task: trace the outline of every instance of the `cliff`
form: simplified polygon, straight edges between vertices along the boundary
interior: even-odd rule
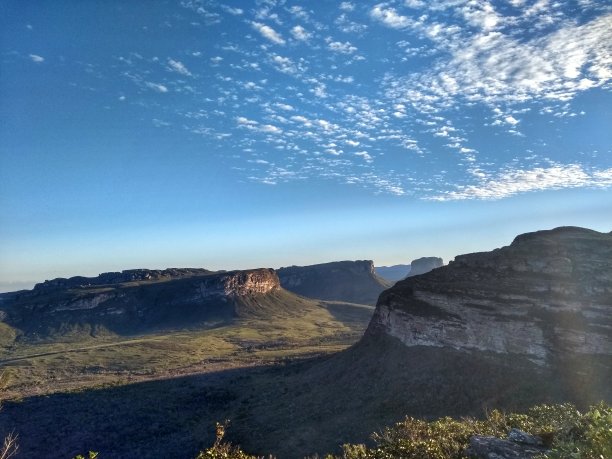
[[[27,337],[43,338],[69,334],[85,334],[95,335],[105,333],[129,334],[153,329],[189,326],[210,325],[244,315],[249,315],[252,308],[262,312],[269,297],[281,291],[280,283],[274,269],[261,269],[215,273],[204,270],[180,270],[156,271],[142,270],[103,274],[95,278],[81,278],[61,279],[38,284],[33,290],[20,293],[7,304],[2,304],[0,315],[2,321],[18,330]]]
[[[406,277],[411,277],[427,273],[432,270],[443,266],[443,262],[442,258],[436,257],[422,257],[412,261],[410,270]]]
[[[344,261],[306,266],[294,266],[281,268],[277,270],[282,287],[297,294],[312,298],[336,301],[342,301],[373,305],[382,291],[390,286],[390,283],[376,275],[372,261],[361,260],[359,261]]]
[[[368,337],[383,334],[399,339],[405,346],[422,346],[448,348],[463,351],[479,351],[523,356],[540,365],[546,365],[571,355],[594,354],[612,356],[612,235],[575,227],[563,227],[519,236],[510,245],[493,251],[458,256],[449,265],[420,276],[401,281],[380,296],[375,314],[366,333]]]

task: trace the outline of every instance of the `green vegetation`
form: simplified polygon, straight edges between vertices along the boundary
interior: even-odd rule
[[[260,316],[247,317],[205,328],[155,332],[134,336],[122,336],[110,335],[93,337],[87,334],[75,342],[73,337],[58,336],[51,342],[30,342],[23,340],[0,348],[0,365],[12,374],[5,397],[14,400],[30,396],[127,384],[163,378],[214,372],[227,369],[273,364],[295,358],[302,358],[338,352],[356,342],[362,334],[373,312],[373,307],[337,302],[316,302],[283,293],[269,298],[270,310]]]
[[[592,407],[585,413],[580,413],[572,404],[552,405],[539,405],[532,408],[524,414],[505,414],[494,409],[483,421],[469,418],[457,420],[448,417],[430,422],[413,418],[408,418],[372,436],[375,444],[372,448],[362,444],[344,444],[341,455],[328,454],[325,459],[467,459],[466,449],[472,436],[481,435],[505,438],[511,429],[516,428],[542,438],[544,444],[549,450],[541,455],[539,459],[606,459],[612,457],[612,407],[602,402],[598,405]],[[199,454],[196,459],[257,459],[257,456],[249,455],[237,447],[223,440],[227,423],[217,424],[215,444]]]

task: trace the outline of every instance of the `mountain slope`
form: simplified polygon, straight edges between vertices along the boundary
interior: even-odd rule
[[[297,294],[311,298],[340,301],[374,305],[380,293],[392,284],[376,275],[372,261],[362,261],[344,261],[305,266],[294,266],[281,268],[277,270],[282,287]]]
[[[200,326],[210,326],[235,319],[282,312],[292,303],[291,294],[282,290],[276,273],[270,269],[251,270],[215,273],[203,270],[174,270],[176,276],[166,270],[163,275],[150,275],[151,271],[138,270],[139,275],[135,277],[132,271],[124,272],[119,276],[102,275],[95,278],[83,278],[59,279],[39,284],[31,291],[22,292],[11,299],[0,304],[0,320],[28,339],[50,339],[61,336],[101,335],[108,334],[126,335],[156,330]]]

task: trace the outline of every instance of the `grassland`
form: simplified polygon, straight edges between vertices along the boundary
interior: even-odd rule
[[[63,340],[60,336],[46,342],[12,341],[0,350],[0,366],[9,373],[9,383],[5,397],[10,400],[31,396],[116,385],[238,368],[275,364],[287,360],[310,357],[340,351],[359,339],[373,312],[373,307],[339,302],[316,302],[291,295],[289,299],[297,304],[276,309],[274,313],[257,314],[227,323],[211,324],[210,328],[200,328],[158,332],[135,336],[101,335],[95,338],[84,333],[78,340],[73,336]],[[279,302],[288,299],[280,297]]]

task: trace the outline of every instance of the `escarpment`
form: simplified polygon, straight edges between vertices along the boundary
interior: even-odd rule
[[[436,269],[426,274],[401,281],[380,296],[375,314],[366,333],[366,338],[383,334],[399,339],[406,346],[425,346],[523,356],[540,365],[547,365],[573,356],[588,355],[612,356],[612,235],[575,227],[563,227],[520,235],[508,246],[488,252],[460,255],[447,266]]]
[[[260,311],[264,311],[267,298],[281,291],[280,283],[276,272],[271,269],[260,269],[214,273],[206,270],[186,269],[174,269],[161,271],[137,270],[103,274],[95,278],[82,278],[60,279],[38,284],[33,290],[20,293],[11,302],[2,305],[2,320],[27,336],[41,337],[74,333],[94,334],[108,332],[127,334],[150,329],[205,325],[211,325],[249,313],[249,308],[255,307]]]
[[[380,293],[392,284],[376,275],[373,262],[368,260],[359,260],[357,261],[344,261],[304,266],[294,266],[281,268],[277,270],[283,288],[300,295],[324,300],[341,301],[374,305]]]

